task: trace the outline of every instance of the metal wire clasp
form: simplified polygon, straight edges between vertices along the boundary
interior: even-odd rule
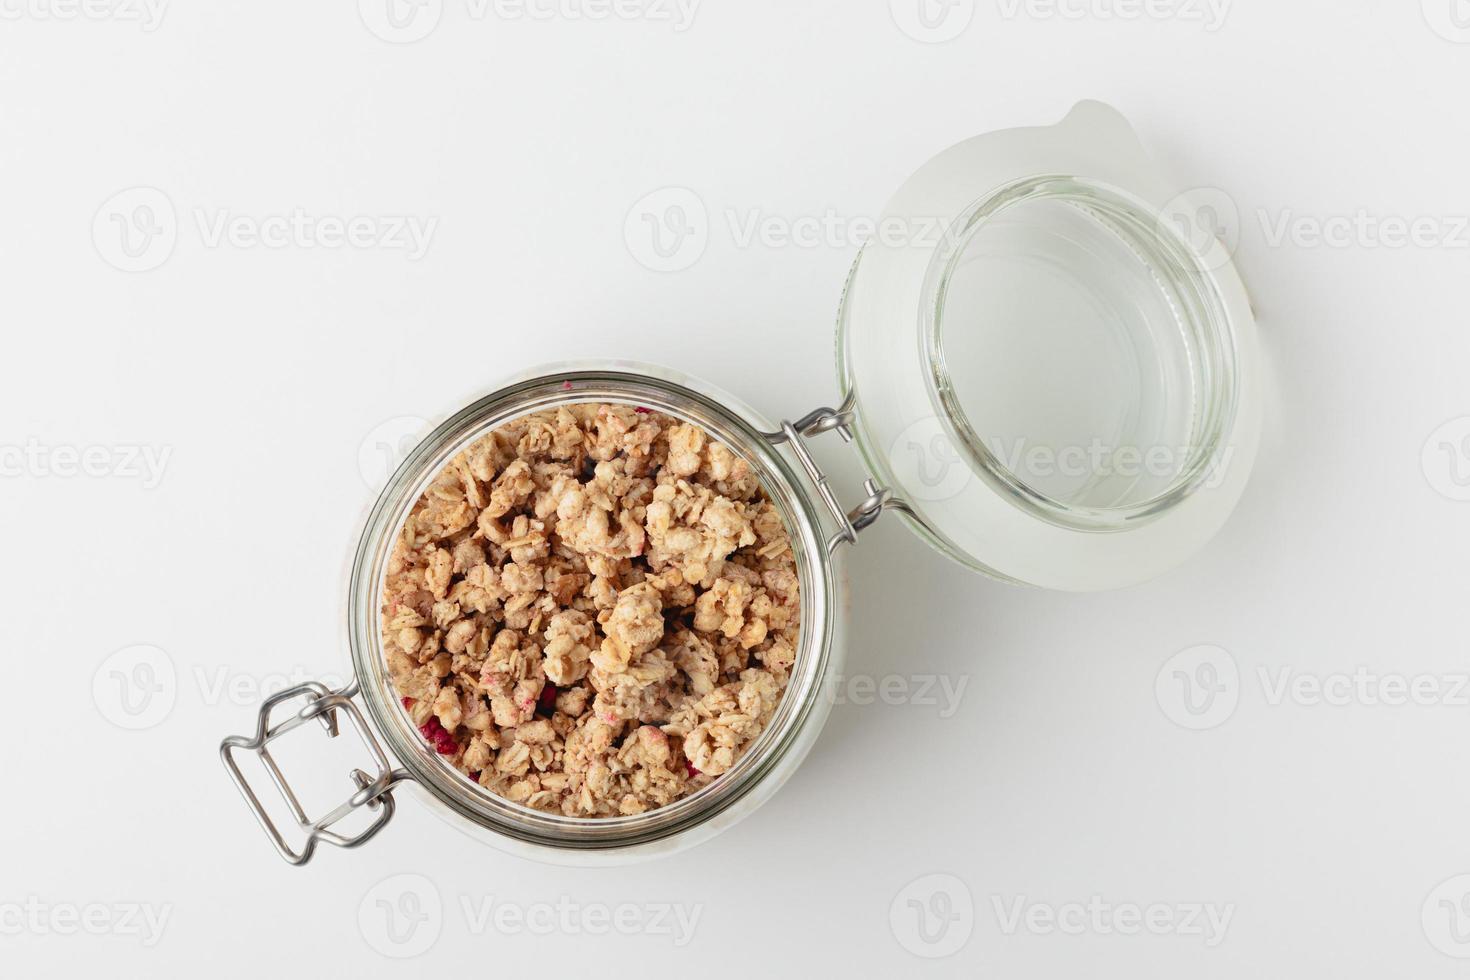
[[[306,682],[268,697],[259,710],[257,728],[253,737],[233,736],[223,739],[220,748],[221,759],[242,795],[281,856],[293,866],[309,861],[319,840],[348,849],[366,842],[383,828],[395,813],[391,788],[411,776],[404,770],[393,768],[353,698],[358,689],[355,683],[337,693],[318,682]],[[320,720],[330,738],[339,735],[338,711],[346,715],[375,761],[377,770],[375,777],[357,768],[350,775],[358,791],[327,814],[314,820],[310,819],[267,748],[270,742],[314,719]],[[255,753],[261,761],[285,801],[305,838],[299,849],[293,849],[265,809],[236,762],[233,752],[237,749]],[[349,836],[332,830],[332,826],[363,806],[378,814],[367,827]],[[274,726],[269,723],[273,709],[284,702],[305,696],[305,703],[298,711]]]
[[[821,498],[840,527],[827,543],[829,555],[842,543],[856,543],[858,533],[875,522],[884,510],[893,509],[909,511],[908,505],[890,490],[869,477],[863,482],[867,498],[849,511],[844,509],[832,490],[827,477],[811,454],[803,437],[836,431],[845,443],[852,443],[853,435],[849,426],[854,416],[854,396],[850,393],[838,409],[819,407],[794,422],[782,420],[780,431],[764,435],[773,444],[788,443],[802,466],[814,483]]]

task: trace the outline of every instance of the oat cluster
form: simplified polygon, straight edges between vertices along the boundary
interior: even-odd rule
[[[385,652],[394,685],[424,738],[478,784],[512,801],[572,816],[601,817],[640,813],[686,796],[725,773],[764,729],[782,696],[796,655],[800,613],[798,578],[788,532],[748,464],[697,426],[642,408],[585,402],[520,417],[479,440],[450,461],[409,514],[387,569],[382,615]]]

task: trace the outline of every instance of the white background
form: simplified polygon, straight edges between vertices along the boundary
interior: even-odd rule
[[[159,21],[132,5],[2,0],[0,12],[0,307],[6,371],[0,394],[5,616],[4,804],[0,806],[0,971],[9,976],[298,974],[548,976],[952,975],[1002,977],[1463,976],[1470,916],[1457,911],[1469,869],[1465,656],[1467,422],[1470,411],[1465,164],[1470,31],[1454,28],[1455,0],[1238,0],[1219,23],[1203,4],[1080,2],[934,5],[934,31],[917,28],[916,2],[706,0],[688,23],[660,4],[597,20],[575,5],[547,19],[445,0],[392,27],[377,2],[168,3]],[[1271,400],[1258,472],[1227,532],[1187,565],[1148,586],[1090,597],[1022,591],[960,571],[886,519],[863,538],[852,564],[850,672],[875,678],[938,675],[968,685],[951,717],[924,703],[840,705],[808,763],[768,806],[715,842],[668,861],[607,872],[541,867],[475,844],[408,799],[376,842],[292,870],[274,856],[218,765],[218,738],[253,725],[254,687],[291,672],[341,675],[340,585],[386,422],[444,412],[511,371],[567,356],[621,355],[666,362],[738,392],[770,415],[793,416],[834,398],[831,322],[852,245],[740,244],[727,217],[873,216],[907,174],[936,152],[978,131],[1053,122],[1087,96],[1117,105],[1181,185],[1219,188],[1238,208],[1238,261],[1259,311]],[[465,913],[489,900],[523,909],[560,902],[580,918],[627,903],[698,911],[692,942],[656,930],[602,937],[480,927]],[[210,238],[221,215],[251,225],[298,208],[309,218],[436,221],[426,250]],[[1190,902],[1230,911],[1225,934],[1125,934],[1116,918],[1087,919],[1077,936],[1008,919],[1017,902],[1059,914],[1094,898],[1183,918]],[[648,269],[635,203],[663,187],[689,188],[706,211],[704,254],[675,273]],[[1341,706],[1273,692],[1282,676],[1325,680],[1357,669],[1435,684],[1441,704],[1388,706],[1354,691]],[[1186,730],[1172,670],[1196,673],[1206,643],[1236,709],[1206,731]],[[441,902],[411,962],[391,960],[379,898],[399,909],[405,888]],[[931,913],[955,911],[940,944],[924,943],[910,898]],[[840,487],[857,488],[857,465],[834,445],[821,449]],[[158,481],[125,462],[129,446],[169,454]],[[1313,242],[1311,227],[1364,216],[1338,245]],[[1376,230],[1418,219],[1425,238],[1397,248]],[[168,915],[159,936],[138,932],[127,904]],[[68,451],[91,448],[95,475],[69,474]],[[147,674],[116,652],[142,643]],[[83,913],[103,934],[63,933]]]

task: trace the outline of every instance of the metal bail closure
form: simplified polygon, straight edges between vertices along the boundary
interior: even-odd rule
[[[282,857],[292,865],[302,865],[311,859],[318,840],[344,848],[358,847],[378,833],[394,815],[393,787],[411,776],[403,769],[394,769],[353,698],[359,692],[355,683],[337,693],[318,682],[307,682],[273,694],[259,708],[257,728],[253,737],[232,736],[221,741],[220,752],[223,763],[254,814]],[[317,820],[310,819],[267,748],[270,742],[314,719],[319,720],[331,738],[339,734],[337,711],[346,714],[376,764],[377,774],[372,777],[359,768],[350,774],[358,792]],[[306,837],[299,850],[293,849],[265,809],[234,759],[234,749],[256,753]],[[332,831],[334,825],[363,806],[378,814],[366,828],[351,836]],[[279,704],[303,696],[306,703],[289,717],[274,726],[270,724],[271,713]]]
[[[805,471],[814,483],[821,499],[840,527],[827,542],[827,553],[832,554],[841,543],[856,543],[858,533],[874,523],[884,510],[895,509],[912,515],[913,511],[906,502],[871,478],[864,479],[865,499],[849,511],[844,510],[831,488],[827,476],[812,456],[803,437],[816,435],[835,430],[844,442],[850,444],[854,438],[850,428],[854,410],[854,396],[850,393],[839,408],[818,408],[794,422],[783,420],[780,431],[763,435],[773,444],[788,443]]]

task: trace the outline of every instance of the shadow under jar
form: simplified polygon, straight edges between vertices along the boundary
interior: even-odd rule
[[[280,854],[293,865],[307,862],[320,842],[351,848],[375,836],[393,815],[395,790],[409,784],[450,823],[505,851],[559,864],[614,864],[674,853],[726,830],[772,796],[806,757],[829,714],[843,662],[843,564],[848,546],[887,510],[896,510],[928,542],[964,565],[1009,582],[1077,591],[1121,587],[1155,576],[1198,550],[1223,524],[1244,489],[1259,439],[1260,409],[1254,323],[1243,286],[1218,241],[1193,239],[1176,213],[1191,203],[1160,175],[1121,116],[1098,103],[1082,103],[1058,126],[986,134],[953,147],[920,169],[891,201],[879,228],[942,228],[943,234],[888,235],[863,248],[843,295],[837,335],[842,403],[774,423],[730,394],[668,368],[616,361],[548,366],[514,380],[450,415],[411,451],[371,509],[352,562],[346,619],[354,682],[339,692],[313,681],[281,692],[263,703],[254,735],[225,738],[220,750],[227,769]],[[532,412],[588,402],[644,407],[700,427],[748,463],[789,533],[800,585],[801,623],[790,680],[771,721],[728,771],[688,796],[636,815],[599,818],[565,816],[519,805],[472,782],[426,743],[401,704],[384,655],[380,616],[388,560],[410,509],[453,456],[501,425]],[[314,721],[335,736],[345,720],[360,736],[374,767],[352,771],[352,795],[323,815],[308,815],[269,749],[275,739]],[[1003,449],[1006,439],[1034,442],[1054,455],[1084,441],[1133,455],[1168,447],[1160,472],[1122,473],[1113,459],[1078,473],[1037,472]],[[855,507],[845,507],[807,445],[826,432],[855,444],[870,476]],[[239,754],[255,754],[281,795],[290,819],[274,819],[239,766]]]

